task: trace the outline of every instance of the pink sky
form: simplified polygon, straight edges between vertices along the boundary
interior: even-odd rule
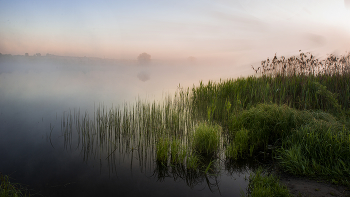
[[[287,56],[297,54],[300,49],[305,52],[309,51],[321,57],[330,53],[340,54],[350,50],[350,8],[346,8],[347,2],[343,0],[295,0],[291,1],[269,0],[264,1],[252,0],[242,0],[230,1],[226,0],[212,1],[207,0],[181,1],[139,1],[135,0],[126,2],[74,1],[66,1],[52,3],[44,1],[19,1],[3,2],[0,11],[0,53],[21,54],[28,53],[32,55],[36,53],[75,56],[88,56],[118,59],[136,59],[140,53],[145,52],[151,54],[153,59],[185,59],[190,56],[194,56],[199,60],[212,60],[242,63],[252,61],[258,61],[277,54]]]

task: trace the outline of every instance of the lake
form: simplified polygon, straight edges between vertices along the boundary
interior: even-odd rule
[[[44,196],[110,196],[115,195],[128,196],[240,196],[240,192],[246,192],[250,168],[246,165],[230,164],[219,160],[216,166],[215,173],[193,173],[180,167],[158,165],[154,158],[152,148],[140,154],[140,149],[134,149],[125,142],[121,142],[118,150],[109,145],[115,143],[106,138],[105,142],[99,143],[99,147],[94,143],[87,143],[78,131],[79,127],[86,117],[93,122],[96,118],[98,109],[107,111],[115,107],[124,105],[133,106],[137,101],[142,100],[161,102],[167,95],[173,95],[177,90],[191,88],[202,80],[205,84],[209,80],[218,81],[222,79],[239,77],[250,72],[250,66],[218,65],[211,63],[171,62],[154,61],[148,64],[141,64],[134,61],[122,61],[85,58],[61,57],[35,57],[14,56],[0,58],[0,172],[11,177],[13,182],[21,183],[32,189],[32,193]],[[92,135],[90,139],[96,139]]]

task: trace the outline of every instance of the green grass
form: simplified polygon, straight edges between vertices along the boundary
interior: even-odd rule
[[[240,113],[232,117],[229,124],[229,134],[231,138],[235,138],[234,144],[235,143],[247,144],[241,147],[241,152],[243,151],[242,148],[247,149],[253,148],[253,152],[262,151],[267,151],[269,146],[276,146],[278,142],[280,143],[283,136],[290,134],[292,130],[300,126],[308,120],[312,119],[312,115],[305,112],[299,111],[291,108],[286,105],[282,106],[275,104],[259,104],[253,107],[248,110],[244,110]],[[246,129],[245,137],[241,136],[242,134],[242,129]]]
[[[349,182],[350,174],[350,133],[348,129],[336,121],[329,121],[316,119],[294,131],[293,135],[288,136],[284,141],[283,145],[279,151],[278,158],[280,165],[285,171],[293,174],[310,176],[314,177],[319,176],[329,179],[331,178],[344,183]]]
[[[249,179],[249,184],[247,190],[247,194],[241,196],[254,197],[290,197],[292,196],[286,186],[282,185],[277,177],[273,175],[264,175],[262,171],[262,169],[258,169],[255,173],[251,173]]]
[[[157,161],[162,163],[163,165],[167,165],[168,160],[168,156],[170,149],[170,143],[169,139],[165,137],[160,137],[157,142],[156,149]]]
[[[282,56],[280,60],[276,56],[271,60],[263,61],[258,71],[260,75],[244,78],[230,79],[216,83],[209,81],[206,85],[202,83],[192,89],[193,112],[202,120],[212,121],[222,126],[227,138],[224,145],[227,158],[237,160],[258,156],[262,153],[272,160],[276,159],[283,170],[293,174],[314,177],[325,177],[331,180],[347,184],[349,180],[350,158],[349,132],[350,122],[350,54],[339,58],[332,55],[322,61],[317,60],[310,54],[300,53],[300,57],[291,57],[287,59]]]
[[[226,148],[226,157],[233,159],[243,158],[248,157],[253,157],[254,145],[255,144],[251,143],[251,138],[249,134],[250,133],[249,130],[245,129],[242,129],[235,132],[234,139],[230,142]]]
[[[0,179],[1,183],[0,188],[0,197],[21,197],[30,196],[30,193],[24,188],[20,185],[16,183],[12,183],[7,175],[4,175],[0,173]]]
[[[207,123],[201,123],[196,127],[195,132],[193,138],[193,145],[194,149],[197,153],[210,155],[208,154],[215,154],[218,150],[220,141],[220,137],[222,130],[220,126],[216,125],[214,126]]]
[[[256,155],[260,152],[271,153],[270,159],[276,158],[283,170],[296,175],[314,176],[329,178],[346,183],[349,179],[350,175],[350,134],[349,129],[330,114],[323,112],[316,112],[301,110],[296,110],[286,106],[281,106],[274,104],[260,104],[255,107],[243,111],[232,119],[232,130],[229,134],[231,140],[226,149],[226,156],[232,159],[237,159],[244,158],[253,154]]]
[[[173,139],[171,143],[171,163],[174,164],[183,164],[185,161],[186,155],[187,157],[187,151],[188,153],[187,147],[181,144],[183,142],[179,139]]]
[[[332,56],[324,61],[316,60],[310,56],[304,57],[304,53],[301,57],[292,57],[287,60],[284,58],[278,59],[276,58],[266,66],[267,60],[260,68],[260,75],[243,78],[223,80],[218,83],[209,81],[205,86],[201,81],[199,86],[192,88],[193,113],[197,114],[203,119],[209,119],[218,122],[221,126],[226,127],[231,115],[240,113],[242,109],[248,109],[260,103],[274,103],[280,105],[286,105],[292,108],[300,110],[320,110],[331,113],[334,115],[342,115],[342,110],[348,111],[350,107],[350,85],[349,81],[350,75],[350,55],[335,58]],[[285,70],[291,70],[283,73],[283,66],[286,66]],[[315,64],[320,67],[317,73]]]
[[[186,161],[186,165],[187,169],[196,170],[197,170],[200,164],[200,160],[199,156],[195,154],[192,154],[188,156]]]

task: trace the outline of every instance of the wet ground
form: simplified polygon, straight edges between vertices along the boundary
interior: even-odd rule
[[[330,183],[324,181],[316,180],[311,180],[306,178],[287,175],[282,175],[281,178],[281,183],[282,183],[287,186],[293,196],[298,197],[335,197],[333,196],[342,197],[350,197],[350,188],[344,187],[346,186],[341,186]]]

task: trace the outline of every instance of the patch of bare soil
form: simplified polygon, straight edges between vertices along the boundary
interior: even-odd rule
[[[284,175],[285,176],[281,176],[280,182],[287,186],[293,196],[298,197],[350,197],[350,189],[344,186],[340,186],[329,183],[303,178]]]

